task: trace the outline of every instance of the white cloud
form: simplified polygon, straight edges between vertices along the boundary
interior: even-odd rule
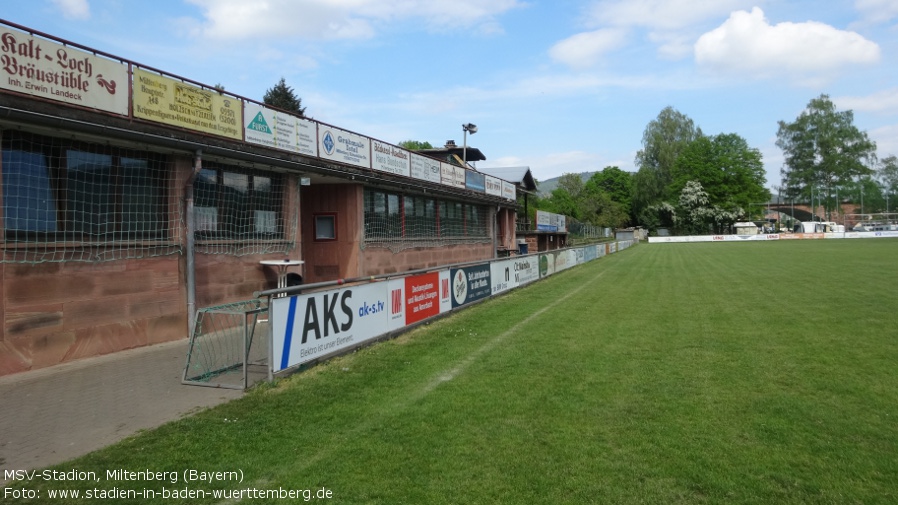
[[[87,0],[52,0],[56,7],[60,9],[64,17],[72,19],[86,19],[90,18],[90,8]]]
[[[746,5],[757,5],[759,1],[743,0],[609,0],[596,2],[590,9],[589,16],[591,22],[601,25],[626,26],[640,26],[660,30],[676,30],[683,29],[710,18],[725,15]]]
[[[695,61],[701,66],[713,72],[743,77],[762,78],[785,75],[806,82],[822,80],[832,77],[846,65],[871,64],[880,61],[880,49],[878,45],[854,32],[839,30],[823,23],[815,22],[769,24],[760,8],[753,8],[751,12],[741,11],[733,12],[721,26],[701,36],[695,44]]]
[[[880,127],[872,130],[868,132],[871,139],[877,142],[877,153],[880,158],[886,157],[892,155],[898,155],[898,124],[893,124]]]
[[[848,96],[833,98],[833,102],[841,109],[849,109],[855,111],[886,113],[898,113],[898,87],[893,87],[865,96]]]
[[[708,21],[721,18],[740,8],[748,8],[765,0],[599,0],[588,7],[582,24],[591,28],[643,29],[647,31],[648,40],[657,45],[659,57],[669,60],[679,60],[691,55],[693,42]]]
[[[475,29],[482,33],[494,33],[501,30],[495,17],[521,5],[519,0],[496,0],[488,2],[473,0],[409,0],[401,1],[379,0],[188,0],[203,9],[205,21],[194,35],[219,39],[242,39],[261,37],[271,40],[280,37],[292,37],[319,40],[362,40],[374,37],[388,21],[419,20],[424,27],[433,30],[448,30],[462,28]]]
[[[898,1],[894,0],[854,0],[855,7],[862,15],[865,21],[871,23],[886,23],[898,16]]]
[[[626,31],[618,29],[602,29],[594,31],[579,33],[557,43],[549,50],[550,58],[575,68],[587,68],[598,62],[602,56],[622,46],[626,36]]]

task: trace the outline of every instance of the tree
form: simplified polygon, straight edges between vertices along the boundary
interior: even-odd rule
[[[710,205],[738,213],[750,207],[752,203],[766,202],[770,197],[770,192],[764,185],[766,181],[765,172],[760,151],[749,147],[747,141],[736,134],[721,134],[711,137],[700,137],[688,145],[675,162],[672,173],[673,181],[668,191],[669,194],[679,194],[690,180],[700,182],[708,197]]]
[[[584,183],[580,174],[569,173],[565,173],[558,179],[558,188],[564,190],[576,201],[581,198],[584,187]]]
[[[880,160],[878,169],[876,175],[886,201],[886,212],[890,212],[896,202],[894,199],[896,191],[898,191],[898,157],[891,155]]]
[[[608,166],[601,171],[592,175],[585,185],[585,190],[589,193],[595,193],[599,191],[606,193],[612,202],[617,203],[623,211],[628,215],[630,214],[631,202],[633,195],[633,177],[631,173],[626,172],[615,166]]]
[[[677,223],[680,233],[691,235],[698,235],[705,234],[709,231],[720,233],[734,223],[738,217],[737,213],[723,209],[712,204],[701,183],[697,181],[687,181],[680,193],[677,210]]]
[[[397,145],[411,151],[415,151],[425,149],[433,149],[433,146],[429,142],[423,141],[410,140],[406,140],[398,143]]]
[[[702,136],[701,128],[696,128],[692,120],[669,105],[659,113],[658,117],[647,125],[643,135],[643,148],[637,154],[635,160],[638,171],[633,181],[634,189],[632,204],[637,215],[650,206],[658,204],[671,196],[668,192],[671,183],[673,167],[681,152],[694,140]]]
[[[868,138],[867,134],[853,125],[853,111],[837,111],[828,95],[822,93],[818,98],[812,99],[804,110],[792,124],[779,120],[776,145],[784,151],[785,163],[781,172],[788,196],[792,198],[803,197],[811,198],[812,192],[824,195],[828,212],[833,193],[841,186],[848,185],[857,177],[871,174],[870,164],[875,158],[876,144]]]
[[[267,90],[263,98],[263,103],[284,110],[297,113],[301,117],[305,117],[305,112],[306,108],[301,106],[301,98],[296,97],[293,88],[287,86],[283,76],[278,83],[273,87]]]

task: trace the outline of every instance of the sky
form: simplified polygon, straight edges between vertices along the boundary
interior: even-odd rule
[[[35,0],[3,3],[2,19],[211,86],[218,85],[237,95],[259,101],[283,77],[313,119],[389,143],[415,139],[440,147],[450,140],[464,144],[463,123],[477,124],[478,132],[467,136],[467,145],[480,149],[487,159],[476,163],[477,168],[527,166],[538,181],[613,166],[632,172],[645,128],[668,105],[690,118],[707,135],[735,132],[762,153],[770,189],[780,185],[783,153],[776,145],[778,121],[794,122],[812,99],[826,93],[839,110],[853,110],[855,125],[877,143],[879,157],[898,155],[898,0],[344,0]]]

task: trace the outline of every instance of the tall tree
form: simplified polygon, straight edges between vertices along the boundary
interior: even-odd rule
[[[410,140],[406,140],[398,143],[397,145],[406,149],[414,151],[418,150],[427,149],[433,149],[433,146],[429,142],[423,141]]]
[[[854,178],[872,173],[871,164],[875,158],[876,144],[862,131],[855,126],[852,110],[838,111],[827,94],[822,94],[810,101],[806,109],[792,122],[779,121],[776,145],[784,151],[785,163],[781,172],[788,196],[792,198],[805,197],[810,199],[812,192],[824,195],[826,202],[831,202],[834,193],[838,187],[850,184]]]
[[[886,212],[891,212],[896,206],[895,196],[898,191],[898,157],[891,155],[880,160],[877,172],[877,178],[882,188],[883,194],[886,200]]]
[[[766,202],[770,197],[770,191],[764,186],[766,179],[761,154],[758,149],[750,148],[746,140],[736,134],[720,134],[715,136],[699,138],[690,143],[675,162],[672,174],[673,180],[669,189],[669,194],[679,194],[689,181],[700,182],[709,199],[710,204],[719,208],[737,212],[743,209],[747,209],[754,203]]]
[[[558,184],[558,188],[566,191],[575,201],[581,198],[584,187],[584,182],[580,174],[570,173],[564,173],[559,179]]]
[[[633,177],[631,173],[622,170],[616,166],[607,166],[602,171],[594,173],[586,183],[586,189],[589,190],[594,187],[608,194],[611,200],[620,204],[627,209],[629,209],[633,190]]]
[[[267,90],[263,98],[263,103],[275,107],[288,111],[297,113],[300,117],[305,117],[305,112],[306,108],[301,105],[301,99],[295,95],[293,88],[287,86],[283,76],[278,83],[273,87]]]
[[[696,127],[691,119],[672,107],[668,106],[660,112],[657,118],[649,123],[644,132],[642,141],[643,147],[637,154],[635,160],[638,171],[634,181],[633,206],[636,214],[649,207],[667,199],[671,196],[667,192],[672,181],[672,169],[681,152],[694,140],[702,136],[701,129]]]

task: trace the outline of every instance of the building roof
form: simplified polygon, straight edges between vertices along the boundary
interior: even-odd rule
[[[486,160],[485,155],[477,148],[469,146],[457,146],[454,141],[449,140],[443,148],[422,149],[416,152],[433,157],[455,164],[460,164],[455,161],[453,157],[457,156],[459,160],[464,159],[468,162],[473,162]],[[467,157],[464,156],[465,150],[467,151]]]
[[[528,166],[521,166],[517,167],[504,167],[478,168],[479,172],[511,182],[517,185],[522,189],[528,191],[536,191],[537,188],[536,183]]]

